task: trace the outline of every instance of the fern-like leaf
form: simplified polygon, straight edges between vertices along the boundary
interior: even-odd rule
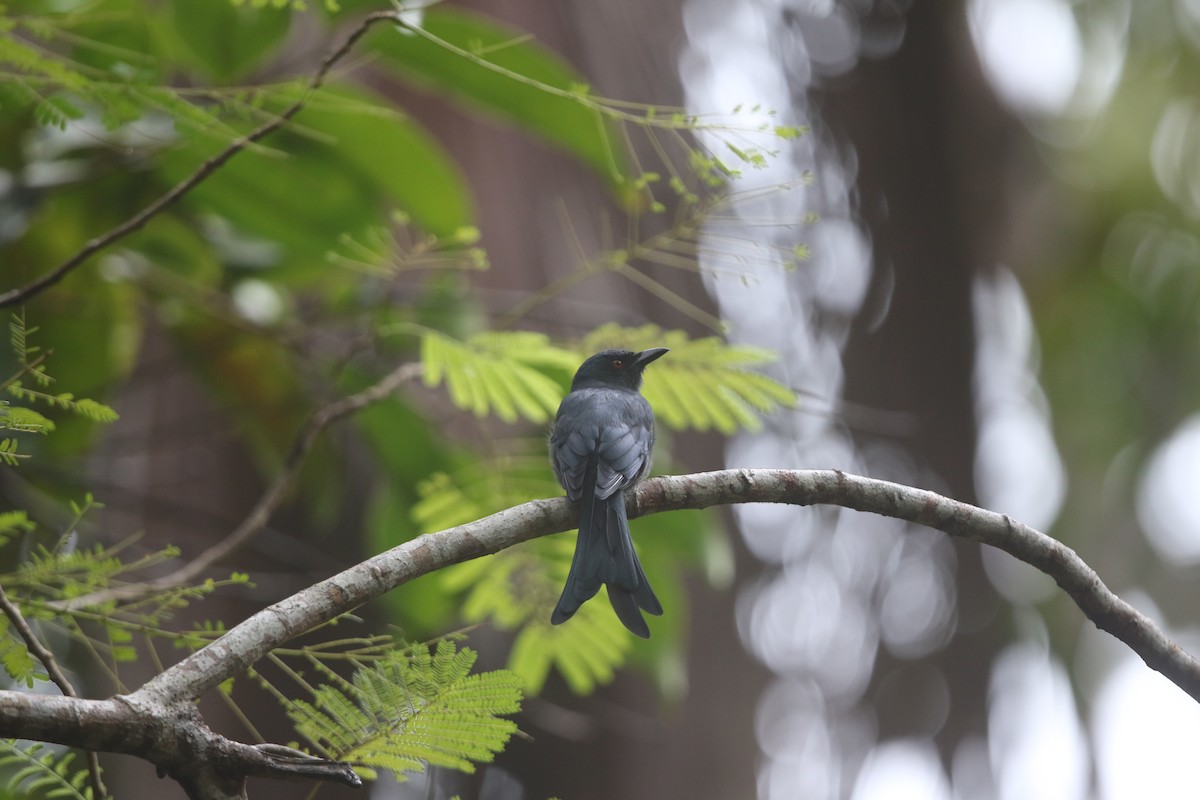
[[[27,512],[18,510],[4,512],[0,512],[0,545],[5,542],[15,534],[32,532],[36,526],[28,517]]]
[[[13,739],[0,740],[0,769],[6,771],[13,770],[7,779],[6,788],[10,794],[20,796],[34,795],[58,798],[74,798],[78,800],[92,800],[93,794],[86,768],[73,768],[75,753],[70,751],[60,753],[39,743],[23,743]]]
[[[539,423],[547,423],[562,398],[562,385],[544,373],[546,369],[571,370],[578,362],[573,354],[552,345],[544,335],[531,332],[490,332],[478,334],[463,342],[437,332],[427,331],[422,335],[421,352],[426,386],[435,387],[445,382],[454,406],[468,410],[481,417],[493,412],[506,422],[514,422],[520,417]]]
[[[434,651],[423,645],[392,654],[356,671],[352,681],[317,688],[313,702],[289,700],[287,710],[299,733],[326,757],[363,765],[368,778],[377,770],[387,770],[402,780],[406,772],[422,771],[427,763],[473,773],[476,763],[490,762],[516,730],[516,723],[501,716],[518,712],[521,698],[520,678],[508,671],[469,674],[477,655],[468,648],[458,649],[449,640],[441,640]]]
[[[21,381],[15,381],[7,387],[8,393],[20,400],[45,402],[49,406],[63,409],[97,422],[108,423],[116,421],[119,417],[116,411],[110,407],[97,401],[84,398],[78,399],[71,393],[53,394],[25,387]]]
[[[550,668],[556,668],[573,692],[581,695],[590,693],[598,686],[611,682],[617,669],[625,664],[633,640],[606,602],[591,602],[583,605],[572,618],[569,625],[552,626],[545,616],[523,627],[515,640],[509,661],[509,668],[522,677],[529,695],[540,692]]]
[[[29,457],[28,455],[19,452],[17,440],[10,438],[0,439],[0,463],[14,467],[19,466],[21,459]]]
[[[518,547],[450,567],[441,573],[442,584],[452,593],[465,593],[462,609],[463,619],[471,623],[487,620],[500,629],[518,632],[507,666],[521,678],[529,695],[539,693],[551,668],[559,670],[573,690],[582,694],[610,681],[618,668],[625,663],[632,641],[606,602],[585,603],[568,626],[550,626],[549,613],[567,576],[575,545],[570,534],[535,540]],[[465,468],[452,476],[441,472],[419,486],[420,499],[413,509],[414,519],[425,533],[458,525],[526,500],[559,492],[545,458],[498,465],[491,461]]]
[[[740,428],[756,430],[761,427],[759,414],[794,405],[797,398],[792,390],[768,377],[748,368],[774,360],[774,355],[766,349],[731,345],[716,337],[690,339],[681,331],[665,331],[650,324],[633,330],[609,323],[585,337],[582,348],[586,354],[612,347],[640,350],[656,346],[667,346],[672,352],[646,372],[643,393],[654,409],[656,416],[663,424],[676,429],[717,430],[728,435]]]
[[[0,401],[0,429],[6,429],[21,432],[39,433],[44,434],[51,432],[56,428],[52,420],[33,410],[25,407],[11,406],[4,401]]]
[[[23,642],[10,633],[8,618],[0,616],[0,665],[9,676],[15,681],[24,684],[28,687],[33,687],[35,678],[42,677],[38,673],[39,665]]]

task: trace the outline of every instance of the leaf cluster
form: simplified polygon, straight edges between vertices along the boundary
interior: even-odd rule
[[[89,775],[86,769],[73,764],[76,754],[71,751],[62,752],[35,742],[25,742],[13,739],[0,740],[0,770],[8,773],[5,783],[7,793],[16,796],[40,796],[50,798],[75,798],[79,800],[93,800],[93,790],[88,783]]]
[[[112,408],[94,400],[76,397],[71,392],[55,393],[44,390],[54,381],[46,372],[45,362],[47,354],[29,340],[31,335],[37,332],[37,328],[27,328],[23,311],[12,315],[9,325],[11,350],[17,365],[16,372],[0,383],[0,392],[23,402],[38,402],[95,422],[110,423],[119,417]],[[12,405],[9,401],[0,400],[0,431],[8,430],[17,433],[47,434],[55,430],[55,422],[32,408]],[[18,440],[14,437],[0,438],[0,463],[15,467],[28,456],[18,450]],[[24,377],[30,377],[38,388],[27,387],[23,382]]]
[[[477,655],[468,648],[458,648],[448,640],[441,640],[433,650],[420,644],[359,667],[349,682],[329,672],[330,682],[316,689],[311,700],[292,700],[286,708],[298,731],[322,757],[360,764],[367,778],[374,778],[377,770],[386,770],[402,781],[406,773],[423,771],[426,764],[473,772],[475,763],[490,762],[517,729],[515,723],[503,717],[518,712],[522,694],[518,677],[504,670],[470,674]]]
[[[435,387],[445,383],[453,405],[482,417],[492,414],[509,423],[521,418],[538,423],[547,422],[564,395],[564,378],[589,354],[610,348],[640,350],[656,346],[670,347],[672,353],[646,372],[644,392],[660,420],[674,429],[715,430],[729,434],[741,428],[756,430],[760,427],[759,415],[796,404],[795,392],[751,368],[775,360],[772,352],[759,348],[731,345],[717,337],[691,339],[681,331],[664,331],[653,324],[631,329],[607,323],[568,348],[552,344],[545,335],[529,332],[485,332],[460,342],[433,330],[421,334],[421,355],[426,386]]]

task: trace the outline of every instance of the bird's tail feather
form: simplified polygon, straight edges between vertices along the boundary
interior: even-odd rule
[[[571,566],[560,598],[551,616],[551,624],[560,624],[573,616],[580,606],[597,593],[602,582],[599,570],[606,544],[605,537],[607,510],[606,503],[595,496],[595,483],[597,468],[594,459],[587,467],[584,478],[583,492],[579,502],[580,521],[576,545]]]
[[[602,584],[606,584],[610,601],[619,619],[630,631],[643,638],[648,638],[649,632],[638,608],[652,614],[661,614],[663,610],[648,582],[635,552],[630,534],[623,493],[618,491],[606,499],[595,496],[594,466],[589,466],[580,503],[580,527],[572,565],[561,596],[551,618],[552,624],[559,624],[570,618],[582,604],[595,595]]]
[[[616,559],[632,572],[628,579],[616,582],[616,588],[624,590],[631,595],[638,607],[650,614],[661,615],[664,611],[645,575],[633,545],[623,493],[617,493],[610,504],[609,533],[611,537],[614,529],[621,540],[621,554]],[[612,596],[613,584],[609,583],[610,600]]]
[[[636,635],[645,639],[649,639],[649,630],[634,598],[634,594],[617,588],[610,584],[606,587],[610,602],[618,618],[627,629]]]

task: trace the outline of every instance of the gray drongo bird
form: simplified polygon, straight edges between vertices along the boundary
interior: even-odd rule
[[[641,351],[607,350],[589,357],[576,372],[570,391],[560,405],[550,437],[550,456],[555,475],[571,500],[579,504],[579,530],[572,565],[561,596],[550,620],[554,625],[566,621],[605,584],[612,607],[625,627],[642,638],[649,638],[649,630],[639,609],[658,616],[663,610],[645,576],[632,544],[623,493],[649,473],[655,436],[653,410],[639,392],[645,366],[669,351],[663,347]]]

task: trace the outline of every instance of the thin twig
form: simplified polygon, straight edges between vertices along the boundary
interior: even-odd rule
[[[192,580],[212,565],[236,551],[265,526],[290,489],[304,461],[321,433],[331,424],[367,406],[386,398],[400,386],[421,374],[422,366],[418,361],[401,365],[366,389],[322,407],[308,421],[293,444],[282,469],[241,524],[224,539],[209,548],[179,570],[153,583],[155,590],[177,586]]]
[[[114,600],[129,601],[191,582],[214,564],[230,555],[263,530],[290,490],[304,462],[320,434],[331,424],[388,396],[400,386],[422,374],[421,362],[409,362],[398,367],[370,386],[357,393],[323,406],[312,415],[295,439],[282,468],[244,519],[224,538],[178,569],[162,577],[146,583],[101,591],[53,605],[60,610],[78,609]]]
[[[237,154],[280,128],[306,106],[313,93],[321,87],[333,66],[340,61],[371,27],[380,22],[396,19],[396,11],[378,11],[367,15],[349,35],[343,44],[325,58],[311,80],[304,94],[278,116],[229,144],[226,149],[207,160],[194,172],[141,211],[102,235],[88,241],[83,247],[54,269],[25,285],[0,294],[0,308],[21,303],[59,282],[69,273],[97,252],[143,227],[149,221],[201,183]]]
[[[52,682],[56,684],[64,696],[77,698],[78,694],[58,663],[52,652],[38,638],[15,604],[9,598],[0,585],[0,608],[23,640],[28,650],[43,666]],[[108,796],[103,782],[97,752],[86,750],[88,769],[95,800],[103,800]]]

